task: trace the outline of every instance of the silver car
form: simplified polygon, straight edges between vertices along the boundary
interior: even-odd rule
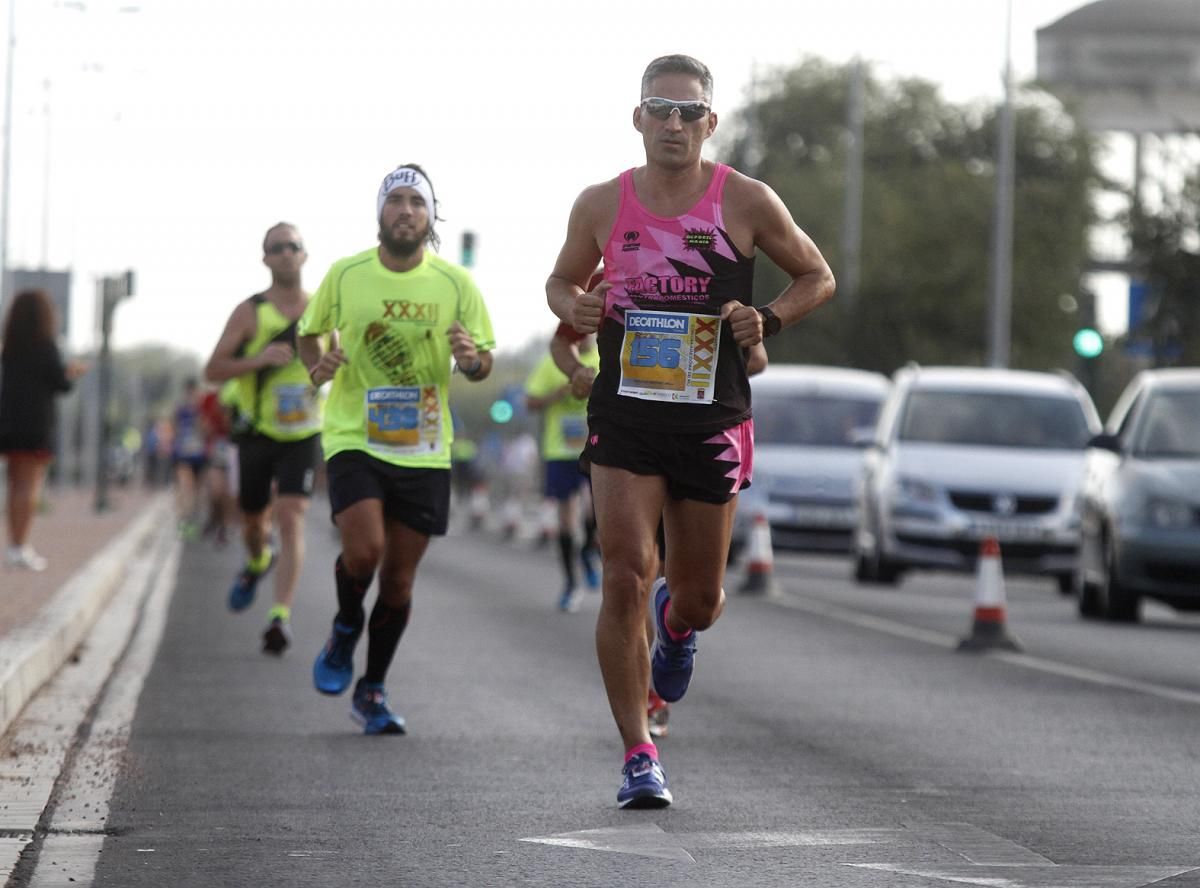
[[[1113,409],[1105,433],[1090,441],[1082,490],[1082,547],[1075,581],[1080,614],[1122,621],[1138,621],[1143,597],[1155,598],[1183,610],[1200,609],[1200,368],[1143,371],[1130,382]]]
[[[1087,442],[1101,425],[1092,401],[1081,385],[1069,375],[1000,369],[909,366],[897,372],[873,442],[866,452],[860,495],[860,508],[853,549],[856,580],[894,584],[908,567],[971,571],[975,566],[981,542],[989,536],[999,540],[1005,570],[1053,576],[1064,594],[1071,592],[1079,542],[1078,490]]]
[[[751,379],[755,436],[753,485],[738,497],[730,559],[735,559],[746,543],[753,520],[759,513],[767,515],[775,548],[846,552],[856,520],[855,490],[861,469],[863,440],[870,437],[890,383],[881,373],[827,366],[772,364],[761,374]]]

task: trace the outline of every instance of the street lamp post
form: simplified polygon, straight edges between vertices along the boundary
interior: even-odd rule
[[[1005,58],[1003,79],[1004,83],[1004,98],[999,121],[998,153],[989,310],[988,341],[988,366],[1004,368],[1009,366],[1011,345],[1012,258],[1013,246],[1013,205],[1015,153],[1015,132],[1013,115],[1011,46],[1012,16],[1012,3],[1008,0],[1006,16]]]
[[[6,61],[3,148],[3,162],[0,168],[0,228],[0,306],[5,306],[8,295],[8,239],[11,180],[12,122],[14,59],[16,42],[15,31],[15,17],[16,0],[10,0],[9,5],[8,40],[8,49]]]
[[[124,275],[104,277],[100,283],[101,307],[101,342],[97,365],[97,405],[98,409],[97,430],[97,470],[94,508],[96,512],[104,512],[110,507],[108,496],[108,465],[110,400],[112,371],[110,343],[113,315],[118,303],[134,293],[134,271],[127,271]]]

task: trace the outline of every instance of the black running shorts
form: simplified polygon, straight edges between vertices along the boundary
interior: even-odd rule
[[[450,470],[400,467],[376,458],[362,451],[341,451],[328,460],[327,469],[331,513],[335,517],[346,508],[364,499],[378,499],[382,501],[385,516],[398,521],[418,532],[430,536],[444,535],[448,527],[450,496]]]
[[[254,514],[262,512],[270,502],[273,482],[277,484],[277,494],[311,497],[319,454],[319,434],[297,441],[281,442],[263,435],[253,434],[239,442],[237,449],[239,477],[239,505],[243,512]]]
[[[591,464],[624,469],[639,475],[656,475],[666,478],[668,494],[675,500],[686,499],[721,505],[727,503],[750,484],[753,460],[753,420],[749,419],[716,433],[667,433],[617,425],[603,418],[590,416],[587,442],[580,458],[580,470],[590,475]]]

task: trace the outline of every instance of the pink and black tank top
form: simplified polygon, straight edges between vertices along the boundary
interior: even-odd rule
[[[685,215],[667,218],[651,214],[639,201],[634,190],[632,169],[620,174],[621,195],[616,220],[603,251],[603,278],[612,284],[597,339],[601,363],[589,403],[589,413],[620,425],[693,433],[718,431],[750,417],[750,391],[744,351],[736,345],[728,324],[720,322],[721,305],[730,300],[751,304],[754,258],[741,255],[726,232],[722,208],[723,188],[731,168],[717,163],[707,191]]]

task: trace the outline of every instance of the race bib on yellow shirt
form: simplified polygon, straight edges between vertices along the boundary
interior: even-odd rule
[[[320,419],[316,398],[316,390],[311,386],[303,384],[282,384],[273,386],[272,390],[275,406],[275,423],[280,431],[289,433],[307,431],[318,431],[320,427]]]
[[[640,399],[698,404],[712,404],[721,322],[719,317],[685,313],[627,310],[625,314],[625,332],[621,353],[621,377],[617,394]]]
[[[367,443],[369,448],[393,455],[427,454],[438,451],[441,441],[441,407],[436,385],[371,388],[366,392]]]

